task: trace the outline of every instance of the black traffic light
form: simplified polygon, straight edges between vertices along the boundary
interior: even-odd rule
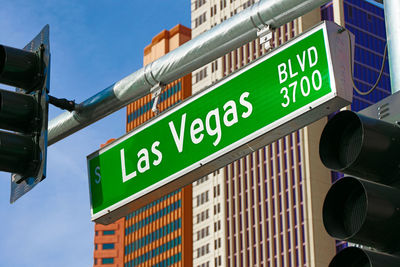
[[[13,202],[39,182],[45,178],[46,172],[47,137],[48,111],[49,73],[50,73],[49,28],[47,24],[42,31],[23,49],[12,48],[4,45],[0,45],[0,83],[16,87],[16,92],[0,89],[0,130],[0,165],[0,171],[12,172],[12,183],[11,202]]]
[[[342,111],[334,116],[327,124],[322,133],[320,143],[320,157],[323,164],[330,169],[350,175],[336,181],[328,192],[323,205],[323,220],[326,231],[334,238],[355,243],[372,248],[373,251],[363,248],[348,248],[337,254],[331,262],[329,266],[366,266],[400,266],[400,259],[396,254],[400,252],[400,190],[396,187],[400,180],[400,127],[384,121],[371,118],[349,111]]]

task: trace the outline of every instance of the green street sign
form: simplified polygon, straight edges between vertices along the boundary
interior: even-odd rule
[[[104,224],[111,223],[146,204],[190,183],[274,141],[351,103],[352,95],[352,84],[350,72],[350,54],[349,35],[338,31],[340,27],[330,22],[324,22],[198,94],[193,96],[187,100],[101,149],[88,156],[88,170],[91,202],[92,220]]]

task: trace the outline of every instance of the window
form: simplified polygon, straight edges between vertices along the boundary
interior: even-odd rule
[[[215,266],[221,266],[222,265],[222,261],[221,256],[219,256],[215,258]]]
[[[205,176],[201,178],[202,179],[197,180],[196,185],[198,185],[208,180],[208,176]]]
[[[217,11],[217,6],[215,5],[210,8],[210,13],[211,17],[215,15],[216,15]]]
[[[351,6],[348,6],[348,12],[349,18],[353,18],[353,10]]]
[[[195,27],[197,27],[204,23],[206,20],[206,12],[204,12],[204,13],[199,16],[200,17],[195,18]]]
[[[197,257],[200,257],[209,253],[209,244],[207,244],[197,249]]]
[[[212,72],[214,72],[218,70],[218,61],[217,60],[213,62],[212,63],[211,68],[212,66]]]
[[[114,243],[104,243],[102,247],[104,249],[102,250],[110,249],[114,249],[115,247]]]
[[[195,10],[202,6],[202,5],[206,3],[206,0],[196,0],[194,1],[195,5]]]
[[[114,235],[115,234],[115,230],[105,230],[104,232],[103,230],[103,235]]]
[[[243,4],[243,9],[245,9],[249,7],[255,3],[255,0],[251,0],[247,1],[247,2]]]
[[[114,258],[102,258],[102,264],[114,264]]]
[[[202,229],[198,231],[197,232],[197,240],[199,240],[209,235],[209,227],[206,227]]]
[[[221,229],[221,221],[218,221],[214,223],[214,231],[217,231]]]
[[[227,4],[226,0],[220,0],[220,10],[223,10],[221,9],[226,8]]]
[[[219,212],[220,214],[220,203],[216,204],[218,205],[214,205],[214,215],[218,214]]]
[[[195,74],[195,81],[196,83],[207,77],[207,69],[206,67],[204,68]]]
[[[218,183],[217,188],[217,196],[221,195],[220,194],[220,186]]]
[[[221,247],[221,238],[216,239],[214,242],[215,242],[214,246],[215,244],[215,249],[217,249]]]
[[[207,192],[204,192],[196,196],[196,198],[197,206],[201,205],[206,202],[210,200],[209,199],[208,192],[210,191],[205,191]]]
[[[205,220],[209,218],[209,214],[208,209],[207,210],[200,212],[202,213],[197,214],[197,223],[203,222]]]

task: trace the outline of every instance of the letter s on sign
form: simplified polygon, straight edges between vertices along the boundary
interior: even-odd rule
[[[100,183],[101,179],[100,171],[100,167],[98,165],[95,169],[95,175],[98,177],[94,179],[95,183],[98,184]]]

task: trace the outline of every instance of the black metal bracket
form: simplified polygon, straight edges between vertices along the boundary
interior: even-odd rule
[[[64,98],[59,99],[59,98],[54,97],[50,95],[49,96],[49,103],[55,106],[64,110],[67,110],[71,112],[75,110],[75,107],[76,105],[74,100],[68,100]]]

